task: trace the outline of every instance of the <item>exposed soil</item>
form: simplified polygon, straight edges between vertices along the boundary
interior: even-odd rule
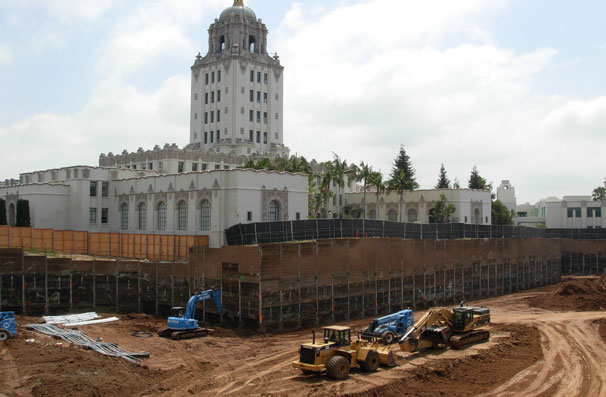
[[[602,339],[605,344],[606,342],[606,318],[604,319],[594,321],[598,328],[598,333]]]
[[[339,382],[329,380],[324,376],[304,376],[290,365],[297,357],[300,344],[311,340],[311,329],[274,335],[214,327],[214,332],[208,337],[181,341],[159,338],[155,331],[165,327],[166,319],[153,316],[133,314],[122,316],[118,322],[77,327],[91,338],[102,337],[104,342],[113,342],[130,351],[148,351],[152,355],[138,366],[121,359],[103,356],[95,352],[67,346],[56,347],[57,340],[19,327],[17,337],[0,345],[0,396],[49,396],[53,395],[96,396],[132,395],[137,396],[227,395],[236,396],[331,396],[338,395],[361,396],[471,396],[475,395],[502,396],[536,395],[543,396],[606,396],[606,373],[602,370],[606,357],[606,313],[565,311],[567,306],[556,306],[554,311],[529,307],[527,301],[548,296],[563,288],[565,284],[474,302],[491,308],[491,340],[459,350],[440,349],[411,354],[397,351],[398,367],[382,368],[370,375],[354,368],[347,380]],[[358,329],[368,326],[369,318],[343,323]],[[154,333],[152,338],[138,338],[131,335],[135,330]],[[38,318],[18,317],[19,325],[40,321]],[[416,318],[423,314],[417,311]]]
[[[502,331],[508,332],[509,336],[500,341],[497,345],[487,350],[482,350],[471,355],[445,360],[437,360],[426,365],[407,372],[401,379],[379,387],[363,392],[345,394],[352,397],[429,396],[443,395],[454,396],[472,396],[490,391],[507,380],[543,357],[540,339],[540,333],[536,328],[511,324],[492,327]]]
[[[587,277],[570,279],[561,283],[552,291],[548,293],[529,297],[528,305],[548,310],[575,311],[601,311],[606,310],[606,276],[600,277]]]

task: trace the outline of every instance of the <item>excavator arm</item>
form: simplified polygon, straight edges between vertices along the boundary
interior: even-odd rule
[[[408,352],[412,352],[438,344],[447,344],[450,337],[450,331],[452,323],[452,311],[445,308],[432,308],[420,319],[415,323],[399,341],[399,346],[401,350]]]

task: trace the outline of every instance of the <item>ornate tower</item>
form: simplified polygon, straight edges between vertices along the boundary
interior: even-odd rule
[[[191,88],[190,143],[202,149],[227,153],[244,154],[263,153],[273,157],[288,155],[288,148],[283,145],[283,69],[277,55],[271,56],[267,54],[267,27],[256,16],[252,9],[245,7],[242,0],[235,0],[233,6],[225,9],[209,28],[208,52],[203,58],[199,53],[192,68]]]

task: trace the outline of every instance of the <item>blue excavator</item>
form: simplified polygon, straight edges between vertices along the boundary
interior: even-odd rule
[[[211,289],[199,293],[195,293],[189,300],[185,307],[172,307],[171,314],[167,321],[167,328],[157,332],[160,337],[169,337],[174,340],[187,339],[206,336],[210,330],[206,328],[199,328],[198,322],[195,318],[196,306],[197,303],[212,299],[215,301],[218,314],[224,314],[225,312],[221,303],[221,294],[219,289]]]
[[[0,341],[4,341],[16,335],[16,322],[14,312],[0,312]]]

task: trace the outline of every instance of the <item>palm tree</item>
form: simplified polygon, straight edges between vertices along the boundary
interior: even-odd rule
[[[381,193],[385,190],[385,185],[383,182],[383,176],[381,172],[372,171],[369,176],[369,184],[376,189],[376,204],[375,213],[376,219],[378,219],[379,209],[379,197]]]
[[[335,153],[333,152],[334,159],[332,163],[333,163],[333,167],[332,180],[335,184],[337,188],[337,209],[338,217],[341,218],[341,199],[341,189],[344,188],[345,180],[345,173],[348,169],[346,160],[341,161],[340,157]]]
[[[327,217],[328,211],[328,198],[331,197],[332,191],[331,193],[330,187],[333,177],[334,171],[334,167],[333,163],[328,161],[328,162],[323,163],[323,170],[321,182],[319,188],[323,198],[323,202],[324,210],[323,217]]]
[[[373,171],[371,166],[367,164],[362,161],[358,169],[359,171],[356,176],[357,181],[363,181],[363,219],[366,219],[366,192],[369,179]]]
[[[414,188],[414,182],[408,179],[407,178],[404,171],[400,171],[399,173],[395,174],[393,178],[388,181],[388,191],[392,191],[397,193],[400,197],[399,204],[399,221],[402,222],[403,193],[406,191],[412,191]]]

